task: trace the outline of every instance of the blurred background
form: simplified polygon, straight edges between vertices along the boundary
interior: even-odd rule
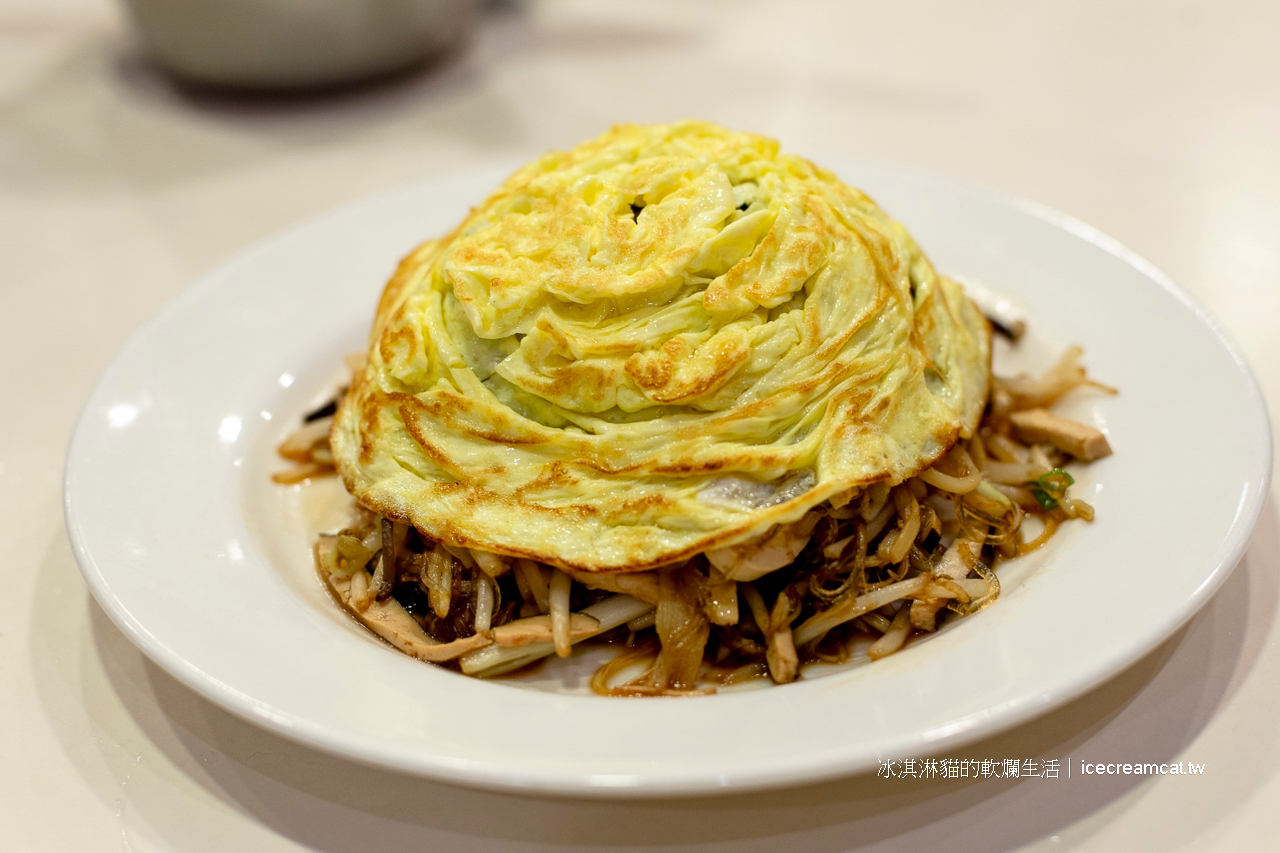
[[[1261,849],[1280,829],[1280,733],[1271,722],[1280,692],[1280,632],[1275,626],[1280,541],[1272,502],[1244,566],[1191,626],[1117,681],[1002,742],[1031,754],[1093,739],[1111,749],[1157,737],[1160,752],[1209,762],[1214,781],[1191,789],[1176,780],[1105,780],[1069,796],[1027,786],[881,789],[858,779],[813,792],[695,804],[580,805],[474,794],[349,766],[277,740],[210,707],[143,660],[89,601],[66,544],[59,507],[61,460],[78,406],[125,339],[198,276],[300,218],[413,180],[576,143],[614,124],[696,117],[771,135],[814,160],[843,157],[885,161],[990,187],[1060,209],[1111,234],[1166,271],[1208,305],[1250,357],[1276,416],[1280,392],[1280,3],[1239,0],[1025,0],[845,2],[486,0],[0,0],[0,358],[6,413],[0,420],[0,578],[0,717],[12,724],[0,740],[0,825],[20,850],[367,850],[369,834],[412,849],[547,850],[583,845],[660,849],[685,840],[716,850],[969,849]]]
[[[1117,237],[1211,300],[1217,281],[1274,282],[1280,272],[1280,175],[1275,4],[1189,0],[946,3],[929,0],[894,2],[563,2],[439,0],[3,0],[0,4],[0,205],[24,209],[2,239],[28,251],[88,238],[101,245],[92,261],[71,252],[50,252],[35,275],[56,287],[92,270],[125,271],[141,290],[171,291],[232,252],[298,217],[370,192],[499,157],[571,145],[619,121],[649,122],[696,116],[775,136],[814,159],[843,156],[883,160],[966,179],[1058,207]],[[166,74],[156,62],[212,67],[220,46],[251,81],[256,49],[264,84],[334,59],[333,81],[390,73],[372,83],[290,95],[248,94],[201,88]],[[1280,315],[1280,291],[1259,290],[1263,304],[1214,306],[1244,334]],[[255,17],[272,39],[249,45]],[[102,221],[96,215],[127,198]]]
[[[164,7],[203,9],[187,23],[199,31],[218,8],[294,11],[293,18],[346,6],[357,43],[361,7],[412,7],[412,0],[2,0],[0,8],[0,203],[26,209],[2,239],[30,249],[90,237],[103,245],[92,262],[68,252],[52,252],[39,276],[47,282],[69,282],[90,268],[126,269],[130,279],[172,290],[237,249],[310,212],[423,176],[578,142],[619,121],[648,122],[696,116],[773,135],[812,158],[847,156],[884,160],[970,180],[1058,207],[1118,237],[1193,289],[1211,294],[1218,279],[1275,282],[1280,266],[1278,62],[1272,41],[1280,16],[1274,3],[1149,0],[1145,2],[755,2],[488,2],[467,22],[468,1],[418,4],[441,10],[449,36],[433,56],[379,83],[292,96],[244,96],[180,85],[156,66],[126,5],[170,25],[185,20]],[[1272,289],[1267,304],[1216,307],[1244,329],[1280,315],[1280,295]],[[127,198],[130,203],[99,222],[102,206]],[[139,252],[134,241],[161,242],[165,252]],[[411,50],[401,44],[394,66],[412,63]],[[281,13],[272,27],[287,35],[290,15]]]

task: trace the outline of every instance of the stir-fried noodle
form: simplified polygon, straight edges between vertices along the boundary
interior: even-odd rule
[[[366,626],[405,653],[482,677],[513,671],[551,654],[567,656],[576,642],[613,643],[621,653],[594,673],[592,690],[610,696],[696,695],[765,675],[780,683],[794,680],[808,662],[846,662],[861,648],[873,660],[898,652],[912,639],[989,605],[1001,592],[996,570],[1000,563],[1042,547],[1069,519],[1093,520],[1093,507],[1068,493],[1075,480],[1062,466],[1110,452],[1100,432],[1042,411],[1078,387],[1115,392],[1087,378],[1073,347],[1042,377],[995,378],[985,416],[973,438],[958,443],[932,467],[899,484],[879,482],[838,495],[785,530],[797,554],[790,564],[746,583],[725,578],[722,555],[701,555],[673,567],[628,574],[586,574],[428,540],[415,529],[356,508],[351,526],[318,539],[314,551],[318,570],[339,603]],[[296,467],[274,476],[278,483],[294,483],[333,472],[327,432],[335,407],[332,403],[312,413],[279,449]]]

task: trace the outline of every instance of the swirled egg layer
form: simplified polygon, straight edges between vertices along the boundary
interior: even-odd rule
[[[569,151],[548,154],[519,170],[446,237],[426,242],[404,259],[378,304],[367,360],[340,407],[331,437],[337,466],[351,494],[374,511],[411,523],[432,539],[589,571],[641,570],[760,535],[841,492],[880,480],[898,482],[925,468],[977,425],[986,401],[990,360],[990,328],[959,286],[937,273],[906,230],[859,191],[767,138],[692,121],[666,125],[620,126]]]

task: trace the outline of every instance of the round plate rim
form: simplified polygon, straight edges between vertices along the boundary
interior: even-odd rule
[[[465,762],[354,747],[308,720],[270,707],[213,678],[177,654],[134,618],[128,607],[115,596],[78,524],[77,480],[87,434],[98,425],[90,423],[91,407],[118,368],[146,339],[193,300],[218,287],[223,276],[290,235],[302,233],[330,219],[404,193],[419,192],[442,181],[505,173],[508,163],[429,178],[347,204],[303,220],[233,257],[181,292],[131,336],[104,371],[80,411],[66,457],[63,484],[64,518],[75,558],[94,598],[121,632],[163,670],[216,705],[288,739],[351,760],[483,789],[599,797],[663,796],[747,791],[822,781],[865,770],[873,764],[834,760],[824,764],[807,761],[791,766],[772,765],[726,779],[655,773],[643,779],[613,780],[600,776],[519,771],[501,764]],[[880,163],[845,161],[841,165],[855,164],[951,187],[1009,207],[1073,235],[1138,271],[1186,309],[1227,353],[1245,383],[1249,405],[1249,427],[1262,439],[1256,484],[1243,501],[1233,523],[1223,537],[1218,560],[1194,594],[1147,631],[1143,642],[1132,644],[1087,675],[1059,685],[1054,693],[1010,707],[936,741],[929,751],[962,746],[1045,713],[1109,679],[1151,651],[1190,619],[1217,591],[1243,555],[1269,494],[1273,454],[1269,416],[1259,384],[1238,346],[1200,302],[1144,257],[1090,225],[1045,205],[958,180]]]

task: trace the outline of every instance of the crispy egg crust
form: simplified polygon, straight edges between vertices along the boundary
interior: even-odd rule
[[[378,304],[367,360],[339,408],[331,437],[337,467],[350,493],[376,513],[411,523],[431,539],[595,573],[648,569],[762,534],[845,490],[879,480],[899,482],[929,465],[979,424],[990,375],[990,327],[958,285],[938,275],[905,229],[856,189],[764,137],[691,121],[668,125],[618,127],[569,151],[551,153],[520,169],[445,238],[424,243],[403,260]]]

